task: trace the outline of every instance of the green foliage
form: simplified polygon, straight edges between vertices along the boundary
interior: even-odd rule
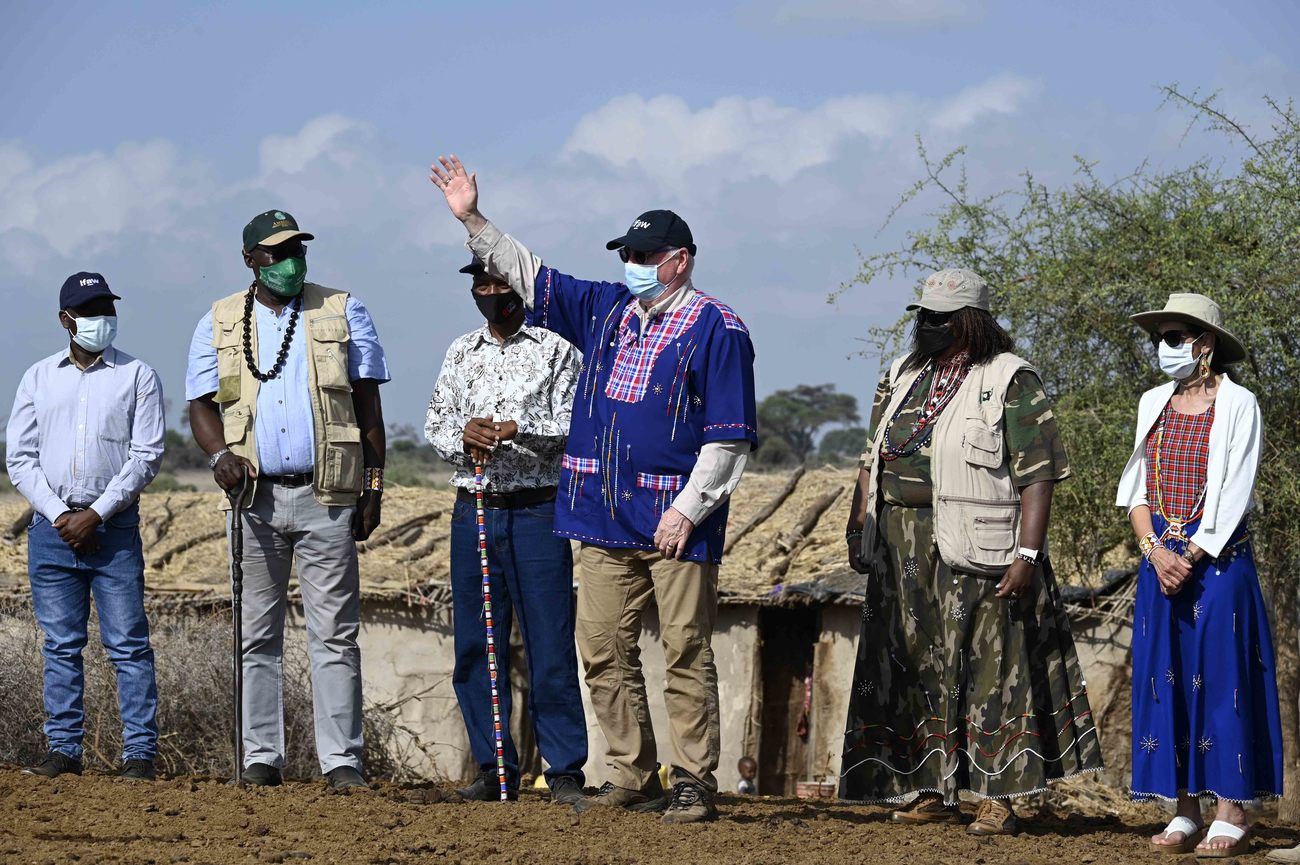
[[[1130,452],[1139,394],[1162,380],[1147,339],[1127,318],[1136,311],[1161,308],[1170,292],[1195,290],[1222,304],[1228,325],[1252,352],[1234,375],[1261,399],[1267,440],[1253,525],[1261,557],[1277,586],[1294,591],[1296,564],[1289,521],[1300,509],[1300,304],[1300,128],[1293,106],[1270,102],[1274,120],[1267,137],[1256,137],[1220,111],[1213,102],[1169,87],[1165,99],[1241,146],[1247,157],[1236,167],[1207,162],[1158,173],[1145,167],[1118,181],[1104,181],[1081,159],[1074,182],[1053,190],[1026,173],[1020,188],[981,198],[970,193],[959,149],[934,163],[920,146],[927,173],[899,203],[901,208],[924,192],[938,192],[946,202],[929,227],[910,233],[903,248],[867,256],[853,284],[867,285],[880,276],[913,275],[944,267],[968,267],[982,274],[993,288],[995,311],[1016,339],[1018,351],[1036,365],[1055,401],[1075,476],[1058,489],[1052,524],[1054,558],[1076,576],[1099,574],[1108,551],[1133,541],[1122,512],[1113,506],[1113,491]],[[884,358],[900,352],[904,320],[875,332],[873,337]]]
[[[835,463],[855,461],[866,448],[867,430],[858,425],[828,431],[822,438],[818,447],[818,458],[824,461]]]
[[[179,482],[175,475],[167,472],[160,472],[148,487],[148,491],[153,493],[164,492],[197,492],[197,487],[192,484],[183,484]]]
[[[190,470],[208,470],[208,457],[198,446],[190,435],[183,435],[174,429],[166,429],[164,439],[164,455],[160,471],[166,473]],[[157,480],[153,488],[157,491]]]
[[[403,436],[395,439],[390,438],[386,457],[385,482],[392,485],[429,487],[444,483],[449,475],[448,467],[424,440],[419,441]]]
[[[775,391],[757,405],[759,436],[764,446],[757,452],[757,461],[763,465],[780,465],[803,462],[813,453],[817,430],[828,424],[855,422],[859,420],[856,397],[835,392],[834,384],[800,385],[792,389]]]

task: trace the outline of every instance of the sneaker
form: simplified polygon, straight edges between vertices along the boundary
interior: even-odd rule
[[[894,822],[915,824],[930,823],[959,823],[961,818],[958,807],[945,805],[941,795],[934,793],[921,793],[906,807],[892,812],[891,818]]]
[[[335,792],[339,792],[351,789],[369,789],[369,785],[361,773],[355,767],[344,765],[331,770],[325,774],[328,784],[328,789]]]
[[[608,807],[621,808],[634,812],[661,811],[667,806],[668,802],[657,773],[652,774],[646,786],[639,790],[618,787],[610,782],[605,782],[593,796],[583,797],[574,804],[575,812],[582,813],[598,807]]]
[[[463,801],[481,801],[488,802],[500,800],[500,788],[498,776],[495,767],[481,769],[475,781],[466,787],[455,790],[455,795]],[[516,801],[519,795],[517,785],[507,784],[507,801]]]
[[[50,751],[40,763],[23,769],[24,774],[53,778],[66,773],[82,775],[82,762],[57,751]]]
[[[669,804],[661,819],[661,823],[672,824],[701,822],[717,818],[717,812],[709,792],[700,784],[690,781],[683,781],[675,784],[672,790]]]
[[[568,805],[574,805],[584,798],[583,790],[575,777],[565,775],[554,778],[550,783],[551,796],[550,800],[551,804]]]
[[[140,758],[126,760],[118,777],[122,779],[133,781],[156,781],[156,772],[153,760]]]
[[[1012,835],[1018,833],[1018,821],[1008,801],[986,798],[979,803],[975,819],[966,829],[968,834],[979,836]]]
[[[263,763],[254,762],[245,767],[241,775],[243,783],[255,786],[280,786],[283,782],[282,774],[279,768]]]

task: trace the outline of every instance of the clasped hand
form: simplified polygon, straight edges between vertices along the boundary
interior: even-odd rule
[[[1157,546],[1151,553],[1149,558],[1154,568],[1162,592],[1168,597],[1177,594],[1191,577],[1192,569],[1192,562],[1163,546]]]
[[[503,442],[512,440],[518,435],[518,424],[513,421],[494,421],[490,414],[483,418],[471,418],[465,426],[462,439],[464,452],[470,455],[475,464],[481,465],[489,461],[496,447]]]
[[[54,521],[53,526],[59,533],[61,539],[78,554],[89,554],[97,551],[100,545],[96,530],[103,520],[91,507],[80,511],[68,511],[62,514]]]

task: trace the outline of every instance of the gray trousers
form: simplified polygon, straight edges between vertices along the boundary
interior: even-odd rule
[[[358,638],[360,606],[357,548],[351,532],[354,507],[327,507],[316,501],[311,485],[293,488],[258,482],[252,506],[243,512],[243,693],[245,766],[255,762],[280,767],[284,766],[284,740],[282,664],[288,583],[295,555],[306,623],[314,707],[317,752],[322,774],[344,765],[362,769],[362,680]]]

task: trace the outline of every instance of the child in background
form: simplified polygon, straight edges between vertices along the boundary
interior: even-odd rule
[[[740,778],[737,787],[737,792],[744,795],[757,795],[758,791],[756,782],[757,766],[756,762],[751,756],[743,756],[738,760],[737,768]]]

